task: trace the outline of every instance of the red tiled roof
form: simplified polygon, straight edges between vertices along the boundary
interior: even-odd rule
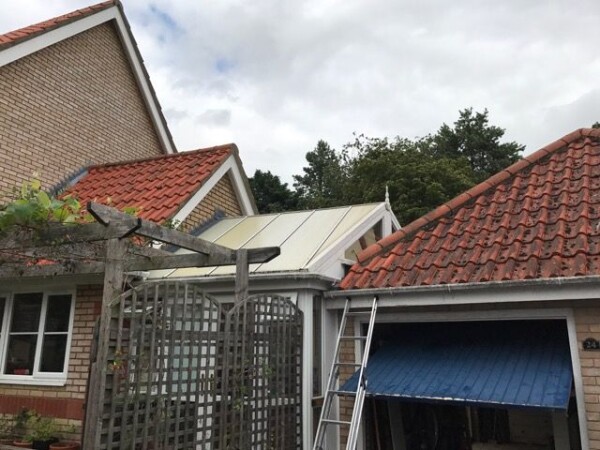
[[[118,4],[118,0],[110,0],[92,6],[77,10],[67,14],[13,31],[0,35],[0,50],[11,46],[71,22],[82,18]]]
[[[342,289],[378,288],[495,281],[508,281],[543,278],[600,275],[600,129],[580,129],[530,155],[426,215],[364,250],[340,285]]]
[[[235,143],[221,146],[146,159],[120,163],[92,166],[84,176],[62,194],[73,195],[83,204],[92,201],[110,205],[120,209],[127,207],[139,208],[139,217],[159,223],[173,217],[178,211],[224,162],[230,155],[238,153]]]

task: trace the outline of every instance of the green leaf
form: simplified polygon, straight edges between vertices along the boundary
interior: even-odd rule
[[[47,209],[51,207],[51,202],[49,197],[47,193],[43,191],[39,191],[37,195],[38,199],[39,202],[41,206]]]

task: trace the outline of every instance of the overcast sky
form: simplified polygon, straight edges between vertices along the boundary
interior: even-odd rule
[[[249,177],[255,169],[270,170],[290,183],[292,174],[301,172],[305,154],[322,138],[338,149],[352,138],[353,131],[374,137],[397,136],[412,138],[436,131],[443,122],[452,123],[464,107],[489,108],[491,123],[507,128],[507,138],[525,144],[529,153],[573,130],[600,121],[600,2],[596,0],[565,1],[511,0],[430,1],[426,0],[124,0],[125,9],[179,151],[233,142],[237,143]],[[0,3],[0,33],[92,4],[84,0],[20,0]]]

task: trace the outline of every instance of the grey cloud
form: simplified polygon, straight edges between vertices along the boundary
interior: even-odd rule
[[[255,0],[186,1],[152,0],[157,11],[166,11],[178,30],[165,42],[159,38],[165,27],[152,17],[146,0],[127,0],[125,8],[163,107],[168,111],[167,115],[179,148],[196,148],[235,140],[250,173],[256,168],[271,169],[289,182],[292,174],[301,171],[305,154],[322,137],[338,148],[350,139],[353,131],[380,136],[419,136],[436,130],[442,122],[453,123],[461,107],[489,108],[492,122],[506,128],[509,137],[527,145],[529,151],[574,129],[600,120],[598,85],[600,66],[597,47],[600,40],[600,7],[596,0],[582,0],[574,7],[572,1],[504,0],[419,1],[355,0]],[[88,1],[63,2],[57,7],[41,0],[25,0],[0,11],[0,28],[14,15],[24,26],[34,10],[38,20],[85,5]]]
[[[200,114],[195,119],[196,123],[200,123],[204,125],[211,125],[221,127],[229,125],[231,122],[231,111],[224,109],[210,109],[212,110],[207,110]]]

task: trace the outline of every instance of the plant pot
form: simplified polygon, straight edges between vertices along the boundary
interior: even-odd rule
[[[59,440],[55,438],[51,439],[45,440],[33,440],[31,448],[35,450],[48,450],[50,449],[50,445],[55,443]]]
[[[32,448],[32,443],[27,441],[14,440],[12,443],[13,446],[19,448]]]
[[[49,445],[50,450],[79,450],[80,448],[80,444],[75,442],[60,442]]]

